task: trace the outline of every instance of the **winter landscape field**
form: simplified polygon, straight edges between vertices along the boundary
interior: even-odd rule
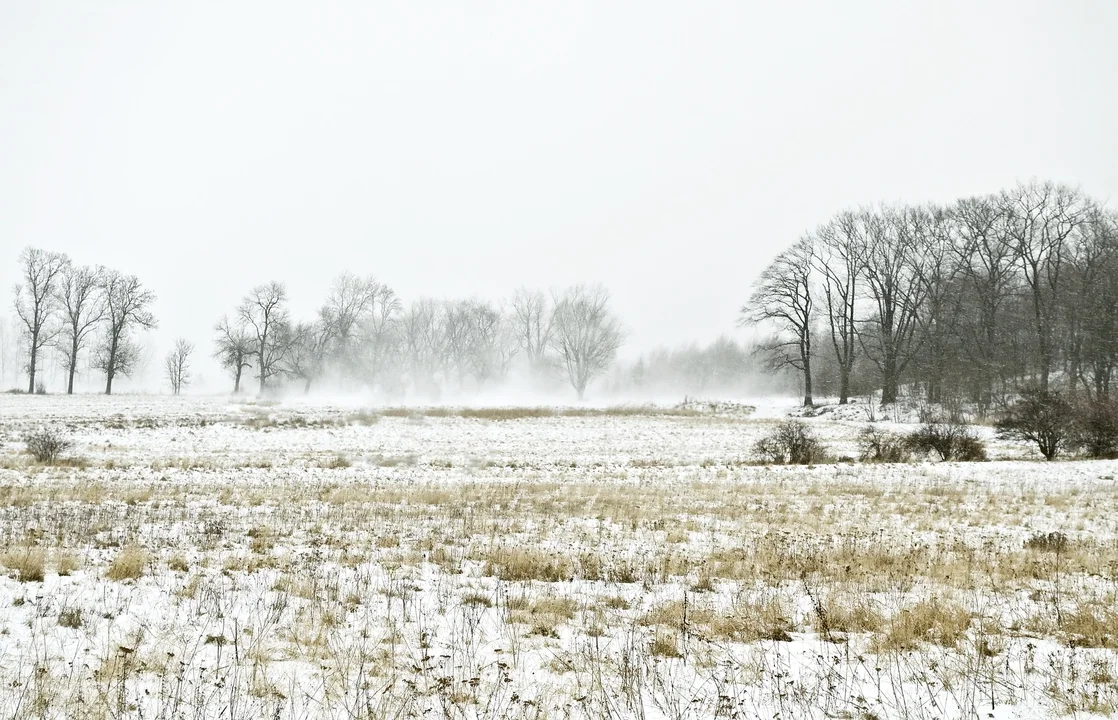
[[[812,466],[765,466],[749,449],[790,407],[723,403],[587,408],[387,408],[156,396],[3,396],[0,407],[0,718],[985,718],[1108,717],[1118,709],[1118,461],[1041,462],[1032,450],[978,429],[989,442],[990,462],[860,463],[855,440],[869,413],[857,405],[807,420],[837,459]],[[37,463],[24,451],[24,433],[45,426],[64,432],[74,446],[52,464]]]

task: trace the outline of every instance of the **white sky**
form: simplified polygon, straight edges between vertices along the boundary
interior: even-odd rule
[[[0,285],[7,314],[18,250],[29,243],[137,274],[158,294],[159,358],[176,335],[188,336],[209,353],[212,324],[255,283],[286,280],[297,310],[308,313],[320,302],[332,277],[345,270],[375,274],[408,301],[418,296],[504,295],[520,284],[547,288],[584,280],[606,282],[630,331],[630,351],[730,332],[754,275],[781,248],[840,208],[883,200],[940,200],[993,190],[1033,177],[1069,182],[1102,199],[1118,196],[1118,2],[998,0],[978,2],[484,2],[61,2],[0,0]]]

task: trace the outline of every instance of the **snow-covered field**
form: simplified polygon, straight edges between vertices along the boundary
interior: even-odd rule
[[[383,409],[305,404],[235,404],[220,398],[0,396],[0,718],[709,718],[948,718],[1106,717],[1118,710],[1118,462],[1037,462],[1028,449],[991,440],[992,462],[766,467],[752,463],[750,444],[783,416],[782,408],[690,405],[684,408],[541,411]],[[50,467],[31,462],[19,438],[37,426],[62,427],[76,442],[66,461]],[[856,456],[857,410],[807,419],[838,455]]]

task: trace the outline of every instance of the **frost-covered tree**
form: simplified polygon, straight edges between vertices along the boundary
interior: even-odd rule
[[[579,400],[583,400],[588,383],[608,368],[623,343],[624,335],[621,322],[609,307],[610,294],[602,285],[579,285],[570,288],[554,299],[549,346],[553,353],[558,373],[577,393]]]

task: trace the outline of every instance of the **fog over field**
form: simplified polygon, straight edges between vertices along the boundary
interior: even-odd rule
[[[1037,178],[1070,184],[1105,202],[1118,188],[1114,46],[1110,41],[1118,10],[1102,1],[1059,4],[1034,2],[769,5],[737,3],[567,3],[549,9],[510,3],[423,7],[404,4],[193,3],[187,9],[139,4],[4,3],[0,21],[0,288],[20,280],[15,258],[25,245],[66,253],[78,264],[102,265],[138,276],[153,293],[158,329],[146,336],[147,368],[120,388],[155,391],[165,386],[158,367],[177,336],[197,344],[196,389],[222,390],[224,375],[210,357],[214,324],[259,283],[286,282],[294,318],[311,321],[340,272],[374,276],[407,303],[424,297],[506,299],[520,286],[547,291],[583,282],[605,284],[626,330],[621,358],[733,334],[751,283],[777,252],[840,210],[886,201],[947,203]]]
[[[0,717],[15,720],[362,720],[1045,719],[1118,717],[1118,3],[1104,1],[754,2],[82,2],[0,0]]]

